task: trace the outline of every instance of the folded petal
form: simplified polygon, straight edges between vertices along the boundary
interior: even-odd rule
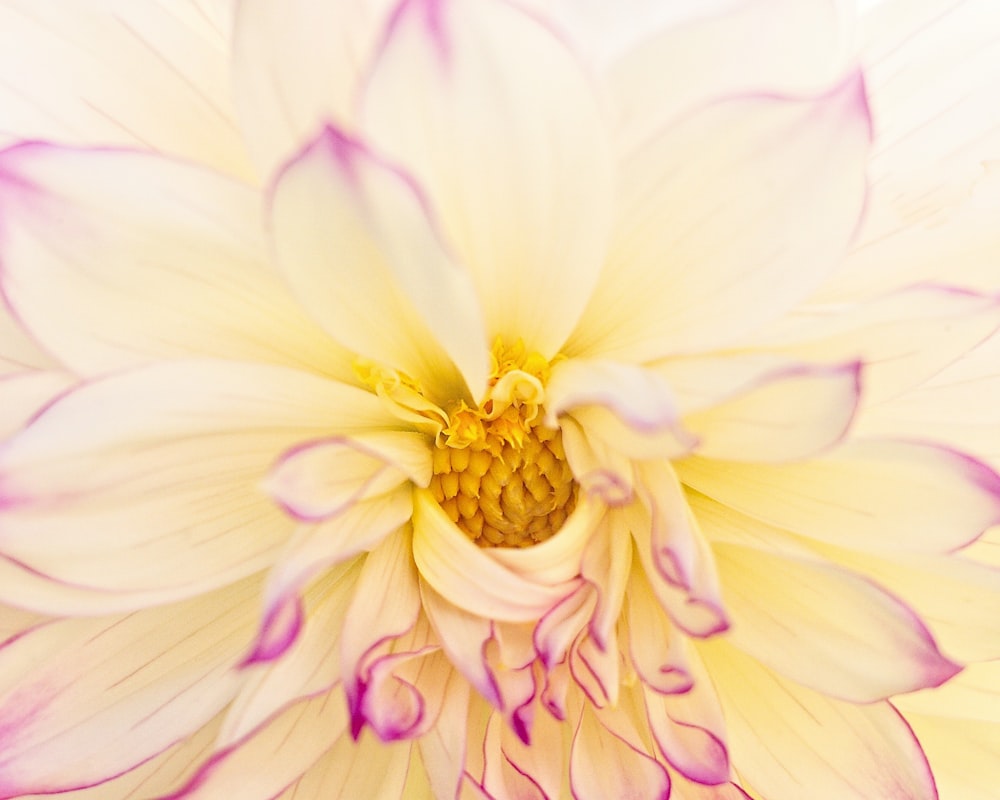
[[[956,674],[961,668],[943,656],[923,622],[908,606],[870,581],[842,567],[815,559],[786,557],[735,544],[718,543],[713,546],[732,624],[727,640],[775,671],[832,697],[863,703],[887,698],[891,695],[939,685]]]
[[[536,620],[575,588],[576,582],[572,580],[553,583],[532,580],[496,560],[466,537],[445,514],[428,490],[415,491],[414,512],[413,556],[422,578],[443,597],[461,608],[487,619],[517,622]]]
[[[585,72],[563,42],[537,18],[511,4],[480,0],[403,0],[392,19],[362,94],[362,126],[375,145],[402,163],[426,189],[440,220],[445,238],[472,272],[484,309],[488,336],[517,341],[549,358],[556,353],[575,324],[593,288],[604,257],[611,216],[612,160],[596,93]]]
[[[71,144],[131,146],[161,152],[208,164],[237,175],[252,175],[231,105],[227,54],[229,33],[221,6],[213,16],[201,14],[194,3],[164,4],[150,0],[106,0],[57,8],[22,0],[11,0],[0,9],[0,73],[7,77],[0,85],[0,144],[19,139],[45,139]],[[31,76],[30,90],[26,90],[23,76]]]
[[[831,447],[846,435],[861,397],[862,365],[856,362],[834,366],[802,366],[769,375],[759,385],[720,405],[684,417],[684,428],[698,438],[692,452],[704,457],[726,459],[742,462],[767,463],[794,461],[814,456]]]
[[[349,349],[408,374],[442,402],[463,396],[477,399],[486,386],[489,361],[479,303],[469,272],[452,258],[435,229],[435,223],[421,189],[407,175],[378,158],[358,142],[329,127],[279,173],[270,198],[271,225],[278,262],[300,302],[335,339]],[[465,378],[466,389],[455,369]]]
[[[54,403],[0,451],[0,552],[48,577],[80,588],[133,595],[137,603],[150,593],[165,592],[165,599],[189,596],[225,584],[269,565],[295,525],[260,489],[260,483],[277,456],[297,442],[345,432],[393,426],[376,397],[361,390],[284,367],[217,361],[177,361],[141,368],[82,385]]]
[[[259,218],[259,194],[249,187],[210,171],[155,155],[113,150],[77,150],[30,142],[0,153],[0,210],[4,220],[0,234],[0,277],[4,295],[25,327],[43,348],[76,372],[94,374],[164,358],[207,356],[287,364],[345,377],[351,376],[348,363],[337,346],[303,313],[266,260],[266,247]]]
[[[740,338],[766,321],[779,317],[821,284],[843,256],[861,217],[865,194],[864,171],[871,133],[863,80],[855,73],[825,94],[804,101],[765,96],[746,96],[711,104],[662,129],[641,148],[629,154],[622,166],[620,209],[612,250],[588,307],[567,347],[569,354],[643,361],[741,344]]]
[[[628,586],[625,611],[629,638],[629,660],[644,686],[662,694],[688,691],[694,683],[692,669],[689,664],[682,634],[672,626],[667,616],[649,585],[649,581],[642,570],[633,567]]]
[[[867,800],[874,797],[898,797],[913,800],[936,800],[937,796],[928,763],[909,727],[888,702],[860,706],[827,697],[782,679],[720,638],[698,644],[720,697],[727,722],[727,739],[733,766],[754,793],[768,798],[801,797],[804,788],[811,800]]]
[[[837,545],[875,552],[945,552],[964,546],[1000,520],[1000,476],[981,462],[946,447],[902,440],[858,439],[843,445],[824,458],[788,465],[743,464],[690,458],[676,465],[683,483],[740,512],[777,527]]]
[[[58,792],[106,781],[161,753],[211,720],[232,699],[242,679],[234,668],[252,632],[255,619],[254,598],[260,587],[259,579],[251,579],[181,604],[140,611],[123,617],[57,621],[37,628],[0,648],[0,727],[3,731],[3,753],[0,757],[0,796],[11,797],[38,792]]]

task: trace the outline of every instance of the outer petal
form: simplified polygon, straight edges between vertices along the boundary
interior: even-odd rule
[[[549,358],[556,353],[575,324],[593,288],[606,250],[613,190],[611,153],[605,140],[604,121],[592,88],[579,63],[547,27],[512,4],[490,0],[401,0],[364,91],[362,118],[366,136],[409,168],[426,189],[442,223],[444,234],[462,261],[472,269],[484,308],[488,335],[518,340]]]
[[[755,792],[767,798],[801,797],[804,788],[811,800],[868,800],[873,797],[915,800],[938,800],[928,763],[908,726],[888,703],[859,706],[828,698],[783,680],[721,640],[716,639],[699,646],[720,695],[727,722],[729,747],[734,767]]]
[[[227,31],[223,3],[211,19],[193,3],[161,3],[150,0],[99,0],[50,6],[25,0],[8,0],[0,11],[0,90],[0,144],[17,139],[46,139],[75,144],[108,144],[138,147],[193,159],[242,176],[251,172],[230,104]],[[18,77],[30,76],[30,91]]]
[[[819,285],[844,255],[862,212],[865,193],[864,169],[870,137],[869,119],[862,77],[856,73],[825,95],[807,101],[763,96],[745,97],[709,105],[664,130],[624,161],[619,219],[611,253],[589,305],[566,349],[573,355],[604,356],[639,362],[718,347],[736,347],[747,332],[782,314]]]
[[[832,367],[802,367],[774,375],[748,392],[718,406],[684,417],[684,428],[698,438],[692,452],[704,457],[726,459],[742,462],[767,463],[793,461],[814,456],[834,445],[846,435],[861,397],[862,371],[860,363],[851,363]]]
[[[407,373],[447,401],[465,392],[449,360],[462,372],[474,399],[485,389],[489,363],[478,299],[470,275],[451,258],[438,236],[423,195],[412,180],[333,128],[328,128],[279,174],[271,195],[272,228],[278,260],[299,300],[336,340],[352,350]]]
[[[260,581],[252,579],[180,605],[142,611],[121,618],[62,621],[44,625],[4,646],[0,652],[0,728],[3,732],[3,753],[0,757],[0,797],[9,798],[33,792],[51,792],[82,787],[112,778],[170,747],[175,742],[195,732],[228,703],[242,680],[234,667],[253,629],[255,613],[253,599]]]
[[[160,591],[162,600],[190,596],[266,567],[291,531],[291,523],[258,486],[275,457],[296,442],[346,430],[392,426],[374,395],[288,368],[219,361],[180,361],[139,369],[82,386],[59,399],[0,451],[0,551],[49,577],[85,588],[135,595],[137,600]]]
[[[854,702],[873,702],[896,694],[939,685],[956,674],[960,667],[944,658],[921,619],[908,607],[866,579],[836,566],[811,559],[784,557],[733,544],[718,543],[713,545],[732,623],[728,641],[781,674],[830,696]]]
[[[208,171],[152,155],[122,151],[71,150],[42,144],[25,144],[0,153],[0,277],[4,294],[23,323],[41,345],[69,367],[82,373],[98,373],[161,358],[208,356],[283,363],[349,377],[341,352],[299,308],[266,262],[266,248],[259,220],[259,195],[250,188]]]
[[[270,175],[315,135],[322,125],[332,121],[349,129],[353,120],[355,95],[360,76],[367,67],[394,0],[332,0],[290,0],[279,4],[266,0],[239,0],[233,46],[233,92],[249,149],[262,175]]]
[[[856,440],[844,445],[827,457],[790,465],[747,465],[690,458],[676,466],[683,482],[718,501],[769,524],[833,544],[877,552],[943,552],[963,546],[978,537],[987,527],[1000,521],[1000,477],[983,463],[948,448],[914,442],[891,440]]]

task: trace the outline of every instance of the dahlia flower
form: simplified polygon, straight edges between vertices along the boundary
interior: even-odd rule
[[[599,4],[492,0],[93,0],[55,4],[0,1],[0,263],[3,418],[0,422],[0,798],[272,798],[810,800],[881,798],[983,800],[994,797],[1000,748],[1000,557],[996,352],[1000,319],[994,199],[998,190],[1000,42],[991,2],[887,0],[854,24],[849,8],[817,0]]]

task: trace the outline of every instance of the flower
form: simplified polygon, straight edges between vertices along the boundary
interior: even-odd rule
[[[998,453],[947,428],[965,410],[995,420],[957,385],[989,359],[1000,317],[990,261],[940,262],[960,241],[989,254],[980,198],[995,190],[996,119],[974,117],[962,134],[942,136],[896,56],[923,46],[937,54],[951,18],[996,36],[986,4],[960,4],[938,25],[898,0],[867,16],[863,68],[843,52],[828,4],[755,2],[701,16],[653,8],[637,25],[613,25],[572,5],[473,0],[107,3],[83,11],[2,4],[0,75],[40,62],[38,94],[2,83],[13,141],[0,155],[0,285],[10,310],[4,333],[6,438],[0,453],[0,601],[9,605],[0,657],[0,798],[60,792],[70,797],[732,798],[937,797],[934,771],[946,792],[990,791],[991,782],[954,776],[952,733],[997,744],[989,664],[1000,655],[998,565],[982,555],[1000,518]],[[941,85],[989,93],[1000,64],[966,50],[937,55]],[[881,129],[953,157],[944,185]],[[933,227],[920,221],[927,189],[938,190]],[[880,26],[884,18],[905,37],[897,52]],[[978,688],[991,710],[980,715],[966,698]]]

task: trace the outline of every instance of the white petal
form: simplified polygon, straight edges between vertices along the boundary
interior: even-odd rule
[[[278,5],[268,0],[243,0],[238,3],[233,49],[233,92],[247,143],[261,175],[269,176],[316,134],[322,125],[331,121],[347,128],[352,127],[357,86],[380,37],[394,0],[288,0]]]
[[[856,440],[843,445],[824,458],[786,465],[743,464],[690,458],[676,465],[683,482],[723,504],[769,524],[836,545],[877,552],[945,552],[972,542],[988,527],[1000,521],[1000,477],[986,465],[957,451],[934,445],[897,440]]]
[[[279,277],[266,262],[266,246],[260,223],[259,194],[251,188],[208,171],[153,155],[109,150],[75,150],[30,142],[0,153],[0,209],[5,221],[0,242],[3,292],[22,322],[41,346],[77,372],[99,373],[162,358],[210,356],[289,364],[350,378],[351,373],[339,348],[296,305]]]
[[[462,372],[474,399],[485,389],[489,363],[479,304],[470,274],[452,259],[438,235],[422,190],[405,174],[376,157],[362,145],[333,128],[327,128],[279,174],[271,195],[272,232],[279,263],[300,302],[338,342],[354,351],[407,373],[444,401],[464,394],[449,360]]]
[[[513,5],[482,0],[439,2],[417,0],[399,5],[364,90],[362,118],[364,131],[378,147],[398,159],[424,186],[441,220],[445,238],[474,273],[479,296],[483,299],[488,334],[513,342],[519,339],[548,358],[555,354],[576,322],[592,290],[606,250],[612,203],[612,165],[599,104],[581,65],[542,22]]]
[[[692,451],[702,457],[761,463],[793,461],[814,456],[831,447],[846,435],[861,397],[862,369],[858,362],[835,366],[804,366],[768,375],[762,382],[745,393],[710,409],[685,416],[683,425],[699,440]]]
[[[784,680],[718,638],[698,645],[722,701],[727,722],[729,750],[735,769],[756,793],[766,797],[795,798],[806,796],[813,800],[865,800],[895,797],[911,800],[937,800],[932,776],[920,747],[907,725],[888,703],[857,705],[829,698]]]
[[[0,451],[0,551],[56,581],[141,598],[160,591],[179,599],[232,581],[269,565],[294,525],[258,486],[272,463],[295,442],[347,431],[393,426],[374,395],[289,368],[221,361],[178,361],[142,368],[86,384],[62,397]]]
[[[943,683],[961,669],[942,655],[922,620],[906,605],[865,578],[833,564],[814,559],[785,557],[738,545],[719,543],[713,545],[732,623],[727,640],[777,672],[825,694],[845,700],[864,703]]]
[[[254,598],[261,584],[255,578],[182,604],[137,612],[126,617],[60,621],[41,626],[0,649],[0,723],[5,731],[4,753],[0,763],[0,793],[6,797],[76,788],[112,778],[170,747],[173,743],[197,731],[230,701],[242,679],[235,667],[254,627]]]
[[[641,361],[741,344],[741,338],[761,324],[781,315],[819,286],[844,255],[862,213],[865,194],[864,168],[870,140],[870,125],[862,77],[856,73],[824,95],[805,101],[751,95],[709,105],[665,128],[624,162],[618,226],[608,261],[587,309],[566,349],[571,354]]]
[[[488,619],[518,622],[536,620],[575,588],[575,581],[565,581],[553,584],[533,581],[495,559],[468,539],[446,515],[428,490],[415,491],[413,556],[423,579],[446,599],[461,608]]]
[[[8,0],[0,10],[0,94],[0,144],[15,139],[46,139],[72,144],[124,145],[172,154],[211,165],[239,176],[252,173],[230,103],[227,30],[222,19],[207,19],[188,3],[165,4],[148,0],[100,0],[51,6],[24,0]]]

